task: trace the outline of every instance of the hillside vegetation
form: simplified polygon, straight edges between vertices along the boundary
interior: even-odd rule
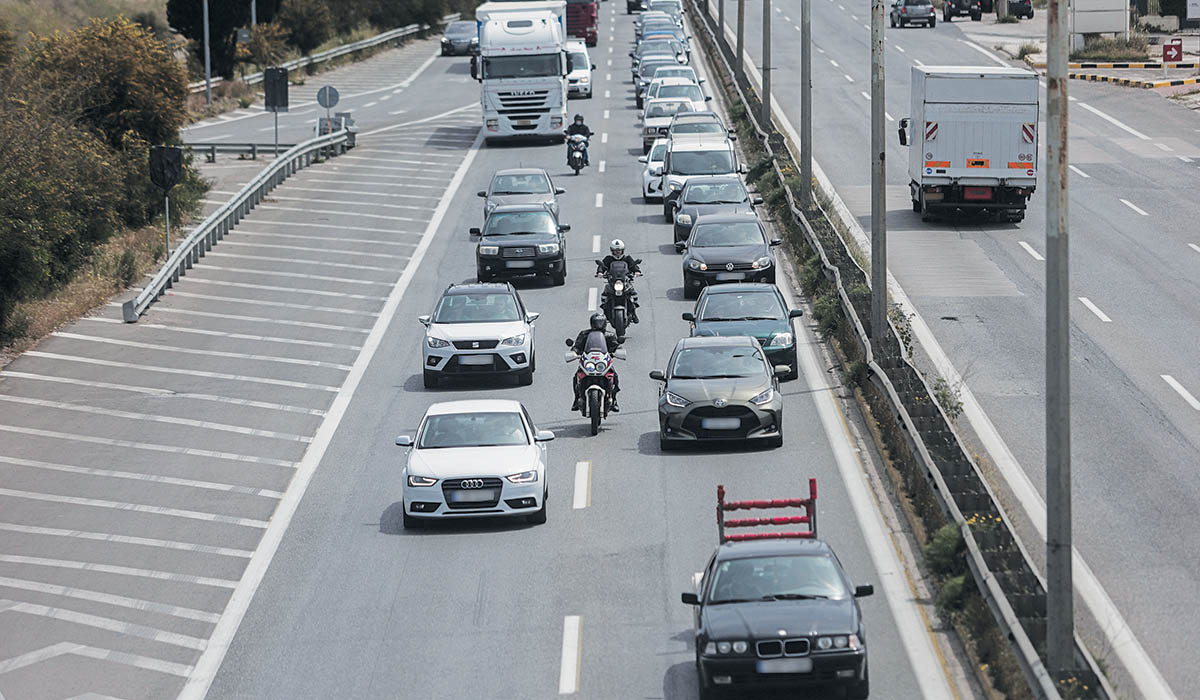
[[[22,43],[30,32],[42,35],[79,28],[86,24],[90,18],[111,18],[121,14],[133,18],[150,12],[161,18],[165,17],[166,0],[0,0],[0,18],[6,21],[10,30]]]

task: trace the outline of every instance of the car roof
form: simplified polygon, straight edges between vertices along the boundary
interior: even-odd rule
[[[662,137],[657,137],[653,142],[651,146],[651,151],[660,145],[665,145],[670,142],[668,138]]]
[[[751,336],[741,335],[728,335],[724,336],[698,336],[682,338],[677,342],[677,350],[699,347],[751,346],[757,349],[761,347],[757,340]]]
[[[717,294],[740,293],[768,293],[775,294],[778,290],[774,285],[767,283],[753,283],[741,282],[739,283],[724,283],[717,285],[709,285],[704,288],[703,293],[709,295]]]
[[[770,539],[727,542],[717,548],[716,557],[717,561],[763,556],[782,555],[805,555],[814,556],[832,554],[834,550],[825,542],[818,539],[809,539],[789,538],[787,539]]]
[[[693,228],[702,222],[707,224],[712,223],[735,223],[754,222],[762,225],[758,215],[752,212],[739,212],[735,213],[723,212],[702,215],[696,219]]]
[[[553,215],[553,213],[546,204],[536,203],[529,203],[519,204],[505,204],[497,206],[491,210],[491,214],[502,213],[529,212],[544,212]]]
[[[498,170],[494,173],[493,180],[497,177],[511,175],[541,175],[548,176],[545,170],[541,168],[525,167]]]
[[[704,110],[691,113],[687,117],[698,120],[702,118],[720,122],[721,120],[718,114],[710,110]]]
[[[732,150],[732,142],[728,140],[726,134],[720,133],[716,134],[676,134],[671,139],[670,150],[679,152],[698,151]],[[663,98],[673,100],[680,98]]]
[[[683,77],[667,77],[663,78],[654,78],[653,82],[661,83],[659,85],[698,85],[693,80]]]
[[[708,176],[691,176],[684,186],[687,187],[698,184],[707,184],[729,182],[734,182],[741,184],[741,178],[735,174],[719,174]]]
[[[573,51],[580,51],[587,52],[586,42],[582,40],[572,40],[565,42],[565,49]]]
[[[443,293],[445,295],[461,295],[484,292],[503,293],[516,293],[509,283],[488,282],[490,283],[473,283],[453,284],[449,285]]]
[[[520,412],[522,407],[520,401],[508,399],[482,399],[478,400],[463,400],[433,403],[426,411],[426,415],[444,415],[464,413],[476,413],[493,412],[497,413]]]

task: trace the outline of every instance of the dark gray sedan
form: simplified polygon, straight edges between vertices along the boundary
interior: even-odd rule
[[[484,206],[484,219],[498,206],[513,204],[535,204],[548,206],[556,218],[559,213],[557,196],[565,193],[565,189],[555,187],[545,170],[538,168],[514,168],[497,171],[494,175],[488,190],[477,192],[478,196],[485,199]]]
[[[689,178],[674,206],[674,241],[677,252],[681,252],[695,222],[700,216],[719,213],[753,213],[753,206],[762,203],[762,197],[750,195],[739,177],[731,175],[719,176]]]
[[[662,383],[658,405],[661,450],[669,451],[679,444],[707,441],[736,440],[763,442],[772,447],[783,445],[783,401],[778,389],[778,378],[789,373],[790,367],[770,365],[759,343],[750,336],[687,337],[678,342],[664,371],[653,370],[649,376]]]
[[[930,0],[894,0],[889,13],[891,27],[903,27],[911,23],[920,23],[931,28],[936,25],[936,15]]]
[[[756,214],[711,214],[697,218],[685,246],[682,267],[684,297],[690,299],[696,298],[705,286],[726,282],[757,282],[774,283],[776,278],[776,263],[771,248],[781,244],[780,239],[768,239],[766,232]]]
[[[448,24],[441,40],[441,55],[464,55],[477,52],[478,44],[478,31],[476,21],[457,21]]]

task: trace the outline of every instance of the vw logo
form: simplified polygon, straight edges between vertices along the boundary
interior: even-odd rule
[[[477,341],[473,341],[472,344],[472,348],[479,348],[480,346],[479,342]]]
[[[734,268],[734,263],[730,262],[726,264],[726,269],[731,272]]]
[[[460,487],[464,489],[478,489],[483,487],[484,483],[483,479],[474,478],[476,479],[463,479],[460,483]]]
[[[727,404],[727,400],[722,398],[718,398],[714,400],[714,405],[718,408],[724,408]]]

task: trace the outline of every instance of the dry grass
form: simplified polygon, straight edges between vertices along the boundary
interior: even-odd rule
[[[140,12],[152,12],[165,21],[166,9],[166,0],[0,0],[0,15],[9,21],[13,33],[23,41],[30,31],[40,34],[48,34],[58,30],[69,30],[84,25],[91,17],[111,17],[121,14],[132,16]]]

